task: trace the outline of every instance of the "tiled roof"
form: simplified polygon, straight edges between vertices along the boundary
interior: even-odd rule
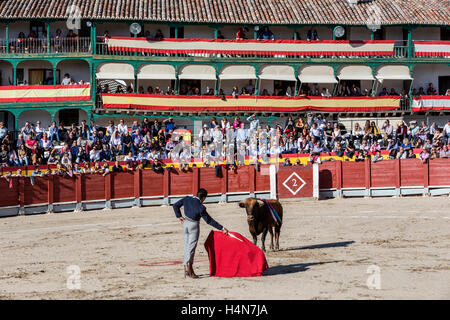
[[[449,0],[374,0],[368,3],[360,3],[356,5],[349,4],[347,0],[0,0],[0,19],[29,18],[68,18],[67,8],[72,4],[78,6],[82,17],[89,19],[112,19],[127,20],[173,22],[228,23],[249,24],[343,24],[364,25],[370,20],[381,21],[382,25],[393,24],[415,24],[450,25],[450,9]]]

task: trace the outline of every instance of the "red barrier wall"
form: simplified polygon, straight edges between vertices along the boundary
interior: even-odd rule
[[[141,177],[141,196],[147,197],[154,196],[158,196],[162,194],[162,189],[164,178],[164,174],[158,174],[151,170],[142,170]]]
[[[282,167],[278,170],[277,177],[277,193],[279,198],[305,198],[303,197],[312,198],[313,196],[313,167],[309,165],[305,167],[290,166],[292,167]]]
[[[26,206],[36,204],[50,204],[64,202],[78,202],[96,200],[108,200],[125,198],[160,197],[192,195],[201,187],[207,189],[210,194],[245,193],[251,194],[260,191],[270,191],[269,165],[262,165],[258,171],[252,166],[243,166],[234,171],[222,167],[222,176],[216,177],[215,168],[192,168],[187,173],[174,168],[170,173],[167,169],[162,173],[156,173],[151,170],[140,170],[122,173],[112,173],[105,176],[98,174],[78,175],[73,177],[52,175],[43,177],[34,177],[32,182],[30,177],[11,177],[11,183],[6,179],[0,179],[0,207],[13,206]],[[329,161],[319,165],[319,189],[332,189],[353,188],[366,189],[382,187],[396,188],[412,186],[425,188],[429,187],[450,186],[450,159],[436,159],[423,163],[418,159],[406,159],[402,160],[384,160],[375,164],[368,160],[364,162],[353,162]],[[280,167],[277,174],[277,193],[279,198],[312,197],[313,185],[312,180],[312,166],[292,167]],[[295,196],[283,184],[294,171],[307,183]],[[292,181],[292,190],[298,182]]]

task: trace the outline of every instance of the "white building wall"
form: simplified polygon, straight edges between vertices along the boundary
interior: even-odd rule
[[[215,29],[207,26],[190,25],[190,26],[186,25],[184,28],[184,38],[195,38],[210,39],[214,39],[214,35]]]
[[[5,61],[0,61],[0,69],[1,73],[0,84],[2,86],[7,86],[12,85],[13,79],[13,73],[12,66],[9,62]]]
[[[84,80],[85,84],[90,82],[90,71],[88,63],[84,61],[80,60],[64,60],[57,65],[57,67],[60,71],[60,79],[57,79],[57,81],[62,81],[65,73],[69,73],[70,77],[77,83],[81,80]]]
[[[20,32],[24,32],[24,33],[27,38],[30,32],[30,23],[27,21],[19,21],[21,22],[10,23],[9,26],[9,35],[10,39],[12,39],[17,38]]]
[[[99,24],[96,26],[96,30],[97,36],[101,36],[106,32],[104,31],[108,31],[110,36],[130,37],[129,26],[127,23],[102,23],[104,24]]]
[[[413,40],[425,40],[429,41],[434,40],[440,40],[440,28],[434,27],[419,27],[421,28],[414,29],[412,32],[412,36]]]
[[[419,89],[419,87],[423,87],[425,91],[428,87],[428,84],[431,82],[436,90],[438,90],[438,76],[450,76],[450,67],[443,65],[435,65],[429,64],[431,65],[419,65],[414,68],[413,73],[414,82],[413,83],[413,88]]]
[[[294,36],[294,29],[288,28],[289,27],[274,26],[270,26],[269,28],[273,33],[275,37],[276,40],[293,40]]]
[[[20,114],[17,123],[18,121],[18,128],[16,129],[20,130],[23,126],[24,127],[26,121],[28,121],[35,125],[38,120],[41,122],[41,126],[44,128],[48,128],[50,126],[51,122],[51,116],[49,112],[45,111],[45,107],[42,108],[44,109],[28,110],[25,111]]]
[[[365,27],[351,27],[353,28],[348,28],[349,36],[347,39],[350,40],[370,40],[372,31]]]
[[[403,40],[403,28],[401,27],[387,27],[385,30],[385,39],[388,40]]]

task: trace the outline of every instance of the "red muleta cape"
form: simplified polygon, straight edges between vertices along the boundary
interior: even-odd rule
[[[210,264],[210,276],[223,277],[248,277],[261,276],[264,271],[268,269],[268,265],[263,251],[247,239],[238,233],[234,232],[228,232],[237,238],[215,231],[211,231],[204,245],[208,253]]]

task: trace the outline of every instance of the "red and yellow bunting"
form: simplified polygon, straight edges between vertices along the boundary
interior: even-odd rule
[[[192,96],[168,95],[124,94],[102,94],[103,108],[126,109],[140,109],[156,111],[258,111],[279,112],[300,111],[308,109],[328,111],[364,111],[393,110],[399,108],[400,96],[370,97],[292,97],[240,96],[236,98],[232,96],[227,96],[223,99],[217,96]]]
[[[0,103],[13,103],[28,102],[73,101],[79,101],[90,100],[90,85],[31,85],[29,86],[8,86],[0,87]]]

